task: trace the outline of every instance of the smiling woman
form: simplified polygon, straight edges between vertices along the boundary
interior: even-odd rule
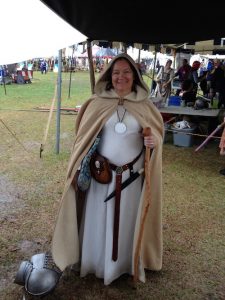
[[[52,245],[52,252],[55,263],[63,271],[67,266],[75,264],[80,267],[80,276],[83,277],[91,273],[104,280],[104,284],[108,285],[122,274],[127,273],[137,279],[145,282],[145,268],[152,270],[160,270],[162,266],[161,182],[161,167],[162,141],[164,129],[161,115],[149,98],[149,90],[142,78],[132,58],[123,52],[115,57],[100,76],[95,87],[95,94],[82,105],[76,120],[76,135],[73,152],[68,167],[67,180],[62,198],[62,202],[55,228]],[[79,184],[85,172],[89,172],[87,163],[99,137],[95,158],[91,165],[95,168],[93,177],[85,188]],[[146,157],[145,177],[141,174],[128,186],[122,190],[122,182],[135,174],[144,167]],[[110,179],[104,182],[96,178],[106,171],[111,174]],[[105,200],[113,190],[117,191],[115,197],[106,202]],[[149,149],[153,149],[154,160],[149,161]],[[145,136],[141,133],[146,127],[151,129]],[[151,197],[151,210],[147,208]],[[151,176],[150,185],[146,184]]]

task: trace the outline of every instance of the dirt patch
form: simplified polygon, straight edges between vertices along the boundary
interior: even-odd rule
[[[22,193],[21,189],[15,186],[7,177],[8,176],[0,175],[0,222],[6,221],[6,220],[10,222],[10,223],[14,221],[14,215],[13,217],[14,212],[23,208],[24,207],[24,203],[22,199]],[[14,279],[15,273],[14,274],[15,268],[18,266],[14,265],[9,265],[11,266],[1,266],[0,269],[0,274],[4,274],[5,275],[0,275],[0,291],[4,289],[12,283]]]
[[[21,209],[24,207],[24,203],[22,197],[22,190],[18,187],[12,182],[4,175],[0,175],[0,220],[7,218],[7,219],[11,217],[9,216],[16,211]]]
[[[5,175],[1,175],[0,178],[0,223],[7,223],[12,225],[9,229],[13,230],[13,224],[17,223],[17,218],[16,214],[20,211],[25,208],[25,203],[22,197],[23,193],[21,188],[17,186],[12,182]],[[16,263],[18,264],[2,265],[0,267],[0,292],[8,287],[13,286],[15,275],[21,262]],[[24,240],[19,242],[16,246],[12,246],[12,248],[8,248],[9,251],[14,252],[19,252],[23,254],[25,258],[32,256],[39,248],[41,244],[37,241],[32,241]],[[4,239],[2,242],[4,248]]]
[[[26,150],[27,149],[28,151],[31,150],[40,148],[40,142],[34,141],[27,141],[23,143],[23,144]]]

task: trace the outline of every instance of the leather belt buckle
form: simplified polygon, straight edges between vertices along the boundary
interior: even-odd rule
[[[118,166],[115,171],[117,175],[118,174],[122,174],[123,172],[123,167],[122,166]]]

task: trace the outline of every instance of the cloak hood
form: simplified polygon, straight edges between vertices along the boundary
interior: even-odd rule
[[[137,67],[137,65],[133,59],[128,55],[124,53],[118,55],[113,59],[109,63],[104,71],[100,76],[95,86],[95,92],[98,97],[111,98],[115,98],[116,94],[118,98],[118,96],[114,90],[114,89],[107,90],[107,85],[112,82],[111,81],[111,76],[113,67],[116,61],[119,60],[124,59],[128,61],[134,73],[136,92],[132,92],[124,97],[125,100],[134,101],[141,101],[149,97],[150,91],[148,87],[144,81]]]

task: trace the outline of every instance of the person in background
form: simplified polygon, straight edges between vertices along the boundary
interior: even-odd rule
[[[218,105],[218,109],[219,109],[223,106],[225,109],[225,71],[224,67],[219,59],[215,59],[214,62],[214,68],[211,73],[211,87],[213,88],[214,92],[219,94]]]
[[[207,67],[207,71],[212,71],[214,67],[214,64],[213,59],[209,59],[207,65],[206,69]]]
[[[208,98],[209,96],[209,91],[207,81],[206,79],[208,71],[203,71],[199,77],[199,84],[200,88],[202,91],[204,97]]]
[[[146,65],[144,61],[142,60],[141,64],[140,62],[140,67],[141,73],[143,76],[146,72]]]
[[[161,67],[159,60],[157,60],[155,68],[156,72],[157,75]]]
[[[220,150],[220,155],[221,155],[225,156],[225,125],[223,131],[221,138],[219,146]],[[225,167],[223,170],[222,168],[219,172],[220,174],[225,176]],[[224,118],[224,123],[225,121],[225,116]]]
[[[206,71],[207,71],[207,67],[206,66],[205,61],[203,58],[200,64],[199,72],[199,76],[204,76]]]
[[[42,74],[46,74],[47,72],[47,62],[44,60],[43,60],[40,65],[40,69]]]
[[[215,96],[215,91],[213,87],[212,86],[212,80],[213,76],[212,76],[214,68],[214,61],[210,59],[208,62],[207,67],[207,71],[205,75],[206,83],[205,96],[211,99],[211,105],[213,105],[213,100]]]
[[[167,98],[170,96],[171,92],[171,81],[173,80],[174,76],[174,71],[171,67],[172,63],[172,59],[168,59],[165,65],[165,67],[163,66],[162,65],[156,77],[157,86],[156,89],[156,95],[163,98],[164,100],[163,102],[165,103]]]
[[[185,80],[189,78],[191,70],[191,66],[189,64],[187,59],[183,59],[182,64],[182,65],[177,71],[176,73],[175,71],[174,77],[177,77],[177,75],[181,84],[182,86],[182,84]],[[177,97],[181,91],[181,89],[177,89],[176,93]]]
[[[193,82],[191,79],[187,79],[183,82],[182,83],[182,88],[179,94],[180,98],[185,101],[185,106],[194,106],[195,101],[196,99],[196,95],[193,89]]]
[[[22,68],[22,71],[28,71],[28,68],[26,62],[24,62],[24,64]]]
[[[145,269],[158,271],[162,268],[162,224],[161,219],[162,191],[161,187],[162,173],[162,144],[164,132],[163,120],[159,111],[149,99],[149,90],[142,78],[134,61],[129,55],[122,53],[113,58],[100,75],[95,87],[95,94],[83,104],[76,119],[75,134],[75,141],[68,168],[65,187],[52,241],[52,255],[57,266],[63,271],[67,266],[76,265],[80,267],[80,276],[83,277],[90,273],[103,280],[106,286],[123,274],[127,273],[142,281],[145,281]],[[107,163],[101,164],[101,160],[94,160],[94,165],[98,170],[97,175],[104,171],[112,176],[104,183],[96,177],[96,173],[92,174],[88,188],[84,190],[83,201],[79,196],[81,187],[80,182],[82,171],[94,145],[96,145],[97,136],[100,140],[97,145],[97,155]],[[146,147],[152,149],[151,169],[145,173],[145,178],[141,175],[121,192],[121,181],[125,180],[144,167],[144,160],[146,156]],[[150,207],[144,219],[145,201],[149,198],[151,199]],[[107,196],[116,189],[116,196],[104,203]],[[143,128],[151,128],[151,132],[143,136]],[[149,189],[144,182],[151,178]]]
[[[194,98],[196,98],[198,87],[199,80],[198,71],[200,67],[201,63],[198,61],[194,61],[192,64],[192,65],[188,78],[192,81],[193,85],[192,91],[193,89]]]
[[[139,72],[142,77],[143,75],[141,67],[141,64],[137,62],[136,64],[136,68],[137,67]]]

